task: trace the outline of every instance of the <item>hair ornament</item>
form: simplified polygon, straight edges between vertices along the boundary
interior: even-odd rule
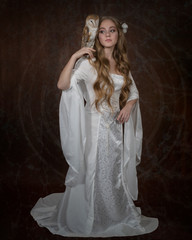
[[[128,25],[125,23],[124,22],[121,26],[123,31],[123,33],[127,33]]]

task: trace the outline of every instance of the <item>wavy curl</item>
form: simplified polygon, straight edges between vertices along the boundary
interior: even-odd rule
[[[112,95],[114,91],[114,86],[111,78],[109,73],[110,71],[110,65],[109,61],[105,56],[103,47],[100,43],[98,37],[98,32],[97,34],[94,47],[96,51],[95,55],[96,61],[91,63],[96,69],[98,75],[93,87],[95,92],[95,105],[97,110],[99,111],[99,105],[106,101],[108,105],[113,112],[113,108],[110,101]],[[100,19],[99,26],[101,25],[102,21],[108,19],[114,22],[118,32],[118,40],[113,52],[113,57],[116,63],[116,71],[122,75],[124,79],[124,82],[121,90],[120,99],[120,109],[122,109],[125,105],[129,95],[129,88],[132,82],[129,76],[130,67],[128,59],[127,54],[126,40],[120,23],[116,18],[109,16],[105,16]]]

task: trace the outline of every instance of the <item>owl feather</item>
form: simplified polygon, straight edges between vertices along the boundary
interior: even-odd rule
[[[85,24],[82,35],[82,38],[81,47],[89,47],[93,48],[95,41],[95,39],[99,22],[99,17],[98,15],[90,14],[92,15],[88,15],[86,19]]]

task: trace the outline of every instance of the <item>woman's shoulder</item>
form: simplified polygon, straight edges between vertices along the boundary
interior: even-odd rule
[[[88,81],[89,79],[93,79],[96,75],[96,71],[95,69],[90,62],[89,59],[85,58],[80,58],[76,63],[74,68],[73,71],[74,76],[75,76],[79,79],[84,79],[82,80]]]
[[[76,63],[75,66],[76,69],[81,68],[89,68],[93,65],[91,65],[89,59],[85,57],[80,58]]]
[[[79,59],[76,64],[75,66],[75,70],[76,69],[81,72],[85,72],[89,75],[90,74],[95,74],[95,69],[91,63],[90,62],[91,60],[85,57],[80,59]]]

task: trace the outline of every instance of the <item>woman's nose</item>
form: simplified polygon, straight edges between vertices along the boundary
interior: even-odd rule
[[[109,36],[110,34],[110,32],[108,30],[106,33],[106,36]]]

